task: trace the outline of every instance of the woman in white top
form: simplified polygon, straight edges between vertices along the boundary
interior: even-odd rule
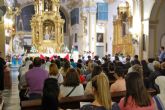
[[[60,93],[62,97],[75,96],[79,96],[84,95],[84,90],[83,86],[80,82],[78,74],[76,70],[74,69],[69,69],[66,74],[66,77],[64,82],[60,87],[60,92],[62,93]]]
[[[60,74],[57,66],[55,63],[51,63],[53,64],[50,64],[49,69],[49,76],[50,78],[54,78],[57,79],[59,84],[62,84],[64,80],[63,81],[63,77],[61,73]]]

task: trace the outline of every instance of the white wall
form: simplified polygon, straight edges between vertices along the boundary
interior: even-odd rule
[[[109,11],[108,22],[107,31],[107,35],[108,49],[108,54],[112,54],[112,50],[113,36],[114,36],[113,33],[113,17],[116,16],[117,16],[117,8],[120,2],[120,0],[114,0],[114,2],[109,4]]]

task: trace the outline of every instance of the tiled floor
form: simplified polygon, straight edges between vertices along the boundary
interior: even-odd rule
[[[11,68],[11,72],[12,84],[12,89],[10,90],[5,90],[3,93],[5,103],[4,101],[4,103],[3,110],[20,110],[20,108],[19,103],[20,105],[19,98],[18,84],[17,75],[18,77],[18,73],[14,67],[12,70]]]

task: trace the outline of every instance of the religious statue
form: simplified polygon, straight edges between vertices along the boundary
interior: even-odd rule
[[[51,0],[45,0],[44,7],[45,7],[44,10],[47,11],[51,11],[52,9],[52,4]]]
[[[44,41],[45,40],[50,40],[50,35],[48,25],[45,29]]]

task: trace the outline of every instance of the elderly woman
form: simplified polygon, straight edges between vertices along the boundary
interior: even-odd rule
[[[155,97],[154,95],[154,100],[156,104],[157,107],[156,110],[164,110],[165,108],[165,85],[164,87],[165,81],[165,76],[161,76],[157,77],[155,81],[157,85],[158,85],[160,90],[160,94],[157,94]]]

